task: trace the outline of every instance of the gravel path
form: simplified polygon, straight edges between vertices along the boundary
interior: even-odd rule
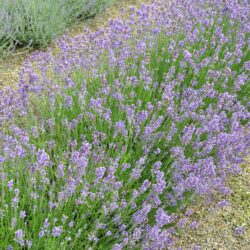
[[[198,222],[198,228],[194,230],[187,230],[187,228],[183,228],[178,238],[178,242],[177,246],[184,250],[198,249],[207,250],[250,250],[250,156],[246,161],[246,165],[244,166],[242,175],[236,176],[230,180],[230,185],[234,192],[226,199],[230,202],[230,204],[221,208],[215,203],[207,205],[202,202],[192,207],[193,213],[190,217],[190,221],[194,221]],[[218,197],[219,199],[224,197]]]
[[[142,2],[145,3],[150,2],[150,0],[114,0],[114,3],[99,14],[96,17],[79,22],[67,29],[66,35],[74,36],[82,33],[84,28],[88,28],[93,31],[97,30],[100,27],[106,26],[110,20],[116,18],[120,16],[120,9],[123,8],[125,12],[125,18],[130,6],[139,6]],[[18,74],[22,65],[24,61],[32,52],[37,51],[34,49],[20,49],[13,53],[7,57],[0,58],[0,88],[6,86],[12,86],[14,87],[18,79]],[[51,46],[54,49],[56,49],[55,45],[52,41]]]

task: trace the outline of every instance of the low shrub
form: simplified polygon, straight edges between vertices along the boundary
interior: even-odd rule
[[[0,152],[2,201],[0,205],[1,213],[0,236],[3,249],[27,247],[33,249],[55,249],[59,247],[74,249],[170,249],[174,246],[174,236],[179,227],[183,227],[186,221],[177,215],[199,195],[209,201],[217,193],[227,196],[231,191],[226,184],[227,177],[240,171],[240,166],[249,150],[250,143],[249,128],[249,58],[249,27],[246,15],[246,5],[236,4],[234,0],[226,2],[194,1],[173,2],[170,7],[162,0],[143,6],[136,12],[132,9],[129,21],[112,20],[109,26],[94,33],[85,33],[74,38],[64,37],[57,42],[61,50],[57,55],[40,52],[33,55],[26,61],[20,74],[18,91],[1,91],[1,148]],[[189,227],[197,227],[192,222]]]
[[[63,31],[77,19],[90,17],[96,14],[106,7],[110,0],[38,0],[0,0],[0,48],[3,50],[12,50],[18,47],[23,46],[42,47],[47,46],[50,41],[63,33]]]

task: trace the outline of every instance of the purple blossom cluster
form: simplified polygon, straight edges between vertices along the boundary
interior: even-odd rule
[[[0,236],[6,249],[27,247],[32,249],[52,249],[59,247],[74,249],[173,249],[176,231],[187,223],[192,211],[187,210],[184,217],[180,219],[179,214],[181,207],[200,196],[210,201],[216,192],[227,196],[231,191],[226,182],[228,177],[240,172],[240,167],[249,151],[250,145],[249,78],[249,21],[247,17],[250,9],[249,1],[195,0],[172,1],[168,4],[162,0],[156,0],[150,5],[143,4],[140,9],[130,8],[130,19],[111,20],[108,26],[93,33],[88,30],[73,38],[65,36],[56,42],[61,51],[55,54],[51,51],[34,53],[25,62],[21,71],[17,90],[0,90],[0,174],[2,199],[0,205]],[[195,230],[199,224],[193,220],[189,226]]]

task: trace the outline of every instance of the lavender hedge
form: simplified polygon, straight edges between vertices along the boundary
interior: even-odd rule
[[[26,46],[33,47],[42,47],[46,46],[55,38],[62,34],[68,26],[72,25],[77,19],[90,17],[96,14],[105,8],[112,0],[6,0],[0,0],[0,52],[12,51],[18,47],[22,47]]]
[[[227,184],[228,177],[238,173],[246,155],[250,153],[249,71],[250,67],[249,38],[249,5],[248,1],[192,0],[174,1],[170,5],[162,0],[158,0],[149,5],[142,5],[138,11],[131,7],[130,20],[112,20],[108,26],[92,33],[88,30],[75,38],[65,37],[57,41],[61,51],[54,55],[51,51],[34,53],[23,65],[17,90],[5,89],[0,92],[0,132],[1,210],[0,244],[3,249],[55,249],[59,247],[63,249],[174,249],[175,235],[187,220],[179,218],[180,212],[198,197],[202,197],[208,201],[217,193],[227,196],[231,192]]]

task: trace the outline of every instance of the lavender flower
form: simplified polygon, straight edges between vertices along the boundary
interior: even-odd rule
[[[240,236],[244,234],[245,230],[244,226],[239,226],[241,227],[238,227],[234,229],[234,233],[236,236]]]
[[[13,186],[13,180],[9,180],[11,181],[8,181],[7,185],[9,190],[12,190]]]
[[[19,217],[23,219],[24,218],[26,217],[26,211],[20,211]]]
[[[22,239],[24,236],[23,230],[21,229],[20,229],[16,231],[15,234],[16,239]]]
[[[27,235],[39,236],[39,246],[44,249],[50,241],[56,245],[67,244],[70,248],[80,246],[93,249],[103,246],[112,249],[173,249],[175,228],[197,229],[198,223],[189,219],[193,211],[185,207],[186,212],[179,217],[179,205],[189,204],[197,194],[211,203],[216,192],[227,196],[232,192],[227,185],[227,177],[240,172],[244,157],[250,153],[249,121],[250,117],[247,78],[250,69],[245,49],[249,47],[247,11],[250,5],[243,1],[219,1],[215,4],[209,0],[199,1],[170,1],[158,0],[148,4],[142,4],[139,9],[131,8],[127,19],[111,20],[108,25],[93,32],[88,29],[76,37],[64,36],[56,41],[58,51],[35,52],[24,62],[16,89],[8,88],[0,91],[0,171],[2,202],[0,206],[2,225],[11,224],[11,230],[18,232],[18,226],[22,224],[22,232],[17,233],[16,237],[3,239],[3,246],[19,244],[23,248],[33,247]],[[31,217],[36,227],[27,228],[26,216]],[[215,208],[227,205],[227,201],[219,201]],[[0,228],[6,235],[6,226]],[[65,233],[65,239],[61,242],[61,238]]]
[[[54,227],[52,231],[52,236],[57,237],[59,237],[62,233],[63,231],[61,226],[57,227]]]

